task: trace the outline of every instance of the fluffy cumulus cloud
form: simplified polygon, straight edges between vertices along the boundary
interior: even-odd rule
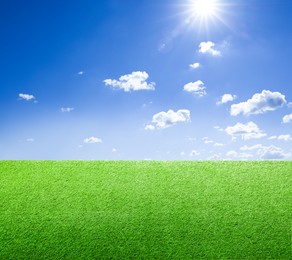
[[[89,144],[93,144],[102,143],[102,140],[96,137],[91,137],[84,139],[84,143]]]
[[[192,63],[194,64],[190,64],[189,67],[192,69],[197,69],[201,67],[200,63]]]
[[[213,56],[220,56],[221,54],[222,53],[214,48],[215,47],[215,43],[211,42],[212,41],[208,41],[206,42],[201,42],[199,45],[199,52],[202,53],[207,53],[212,55]]]
[[[236,95],[228,94],[224,94],[221,98],[221,99],[218,103],[217,101],[217,105],[225,104],[226,103],[231,102],[237,98],[237,97]]]
[[[172,126],[177,124],[178,123],[189,122],[190,120],[190,111],[185,109],[181,109],[176,112],[172,110],[168,110],[167,112],[162,111],[154,115],[153,114],[152,123],[146,126],[144,130],[164,129]]]
[[[33,95],[20,93],[19,96],[20,99],[28,101],[35,100],[35,97]]]
[[[237,103],[239,104],[234,104],[231,106],[231,110],[230,112],[232,116],[236,116],[242,113],[244,115],[258,114],[262,114],[268,111],[273,111],[277,109],[282,107],[286,103],[285,96],[279,92],[272,92],[268,90],[263,90],[262,93],[257,93],[253,95],[253,97],[245,102]]]
[[[292,122],[292,112],[291,114],[287,115],[284,116],[282,120],[283,120],[283,123],[286,123],[284,124]]]
[[[75,109],[71,107],[62,107],[61,110],[62,113],[68,113],[73,111]]]
[[[266,136],[266,134],[261,130],[259,128],[254,122],[248,122],[247,124],[237,123],[236,125],[227,127],[225,130],[227,134],[231,135],[233,137],[241,136],[242,139],[247,140],[252,139],[256,139],[261,138]]]
[[[142,71],[135,71],[137,72],[133,72],[130,74],[124,75],[119,78],[119,80],[113,79],[108,79],[104,80],[105,85],[107,86],[111,86],[111,87],[124,90],[125,92],[143,90],[155,90],[155,84],[154,82],[148,83],[147,80],[149,76],[145,71],[141,72]]]
[[[188,84],[184,85],[184,91],[188,92],[193,93],[200,96],[205,96],[207,94],[206,91],[206,86],[205,88],[204,83],[200,80],[199,80],[195,82],[186,83]]]

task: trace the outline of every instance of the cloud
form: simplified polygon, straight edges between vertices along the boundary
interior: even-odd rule
[[[212,55],[213,56],[221,56],[221,52],[213,48],[214,46],[215,48],[215,43],[211,42],[212,41],[209,41],[205,42],[201,42],[199,45],[199,52],[202,53],[207,53]]]
[[[288,141],[292,141],[292,137],[288,134],[286,135],[282,135],[278,136],[278,140]]]
[[[29,142],[34,142],[36,140],[33,138],[27,138],[26,141]]]
[[[253,155],[248,153],[239,153],[235,151],[232,151],[234,150],[228,152],[227,151],[226,156],[230,158],[235,158],[242,159],[244,160],[249,159],[253,157]]]
[[[235,151],[230,151],[226,153],[227,158],[228,157],[231,157],[236,158],[238,155],[239,154]]]
[[[257,145],[249,146],[246,145],[242,147],[241,146],[240,150],[245,151],[249,151],[262,149],[265,147],[261,144],[255,144]]]
[[[205,87],[203,82],[200,80],[199,80],[195,82],[186,83],[188,84],[184,85],[184,91],[190,92],[200,96],[205,96],[207,94],[206,91],[206,87]]]
[[[257,155],[261,158],[260,159],[268,160],[283,159],[289,158],[287,157],[291,156],[291,153],[285,153],[282,148],[277,147],[273,145],[269,146],[265,146],[261,144],[256,144],[258,145],[248,146],[246,145],[240,148],[240,150],[245,151],[256,151]]]
[[[197,69],[201,67],[200,63],[192,63],[194,64],[190,64],[189,67],[192,69]]]
[[[61,112],[66,113],[67,112],[68,113],[74,110],[74,108],[70,107],[64,108],[63,106],[61,109]]]
[[[200,153],[198,151],[194,150],[192,150],[189,155],[190,157],[194,157],[200,155]]]
[[[241,136],[242,139],[247,140],[252,139],[256,139],[261,138],[266,136],[266,134],[261,130],[259,128],[255,123],[251,122],[250,122],[245,125],[246,124],[237,123],[236,125],[227,127],[225,130],[227,134],[231,135],[233,137]]]
[[[214,143],[215,148],[216,147],[221,147],[225,145],[221,143],[216,143],[218,142]]]
[[[273,136],[272,136],[267,139],[270,140],[274,140],[278,139],[276,140],[291,141],[292,139],[292,137],[288,134],[285,135]]]
[[[190,111],[185,109],[182,109],[175,112],[172,110],[168,110],[168,112],[163,111],[153,115],[152,120],[152,124],[147,125],[144,130],[149,130],[160,129],[164,129],[172,126],[177,124],[178,123],[189,122],[190,120]]]
[[[19,98],[27,101],[35,100],[35,97],[33,95],[20,93],[19,96]]]
[[[292,113],[288,115],[285,115],[282,120],[282,122],[286,124],[286,123],[290,123],[292,120]]]
[[[281,148],[271,145],[273,146],[264,147],[260,150],[258,152],[260,156],[261,159],[268,160],[274,160],[285,159],[291,155],[290,153],[286,154]]]
[[[78,75],[83,75],[84,73],[84,71],[80,71],[79,70]]]
[[[117,152],[117,149],[116,148],[112,148],[112,152],[115,153]]]
[[[134,91],[143,90],[155,90],[155,83],[153,82],[149,83],[148,84],[146,80],[150,77],[149,76],[146,72],[136,71],[137,72],[133,72],[130,74],[124,75],[119,78],[119,80],[113,79],[108,79],[104,80],[105,85],[113,87],[113,88],[122,89],[126,92],[128,92],[132,90]]]
[[[102,140],[96,137],[91,137],[84,139],[84,143],[89,144],[90,144],[102,143]]]
[[[273,140],[277,139],[277,136],[272,136],[267,139],[269,140]]]
[[[215,104],[219,105],[224,104],[228,102],[231,102],[237,98],[237,96],[235,95],[229,94],[225,94],[221,97],[221,101],[220,101]]]
[[[208,137],[204,137],[203,136],[202,141],[204,141],[205,144],[210,144],[215,142]]]
[[[231,110],[230,114],[233,116],[237,116],[241,113],[244,115],[258,114],[262,114],[268,111],[273,111],[281,107],[286,103],[285,96],[279,92],[272,92],[268,90],[263,90],[262,93],[257,93],[253,95],[253,97],[245,102],[237,103],[239,104],[234,104],[231,106]]]

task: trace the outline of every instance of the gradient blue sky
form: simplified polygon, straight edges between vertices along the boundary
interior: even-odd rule
[[[120,160],[127,159],[184,160],[227,159],[246,160],[277,159],[292,160],[292,79],[291,75],[292,45],[292,1],[285,0],[217,0],[215,12],[203,17],[196,8],[195,0],[81,0],[60,1],[52,0],[14,0],[0,2],[0,121],[0,159],[101,159]]]

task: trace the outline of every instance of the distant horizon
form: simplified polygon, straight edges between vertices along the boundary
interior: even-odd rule
[[[277,160],[281,161],[292,160],[292,80],[291,76],[292,44],[292,18],[290,14],[292,2],[272,0],[183,0],[156,0],[126,1],[110,0],[104,1],[74,0],[67,3],[54,0],[34,1],[17,1],[0,3],[0,30],[1,34],[0,51],[1,76],[0,115],[1,120],[0,143],[0,160],[87,160],[109,161],[113,160],[196,161],[212,160],[216,161],[243,160],[256,161]]]

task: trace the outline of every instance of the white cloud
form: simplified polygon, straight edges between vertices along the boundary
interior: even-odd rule
[[[201,42],[199,45],[199,52],[202,53],[207,53],[212,55],[213,56],[220,56],[221,54],[221,52],[213,48],[214,46],[215,48],[215,43],[211,42],[212,41],[208,41],[206,42]]]
[[[205,144],[210,144],[215,142],[208,137],[204,137],[203,136],[202,141],[204,141]]]
[[[189,67],[192,69],[197,69],[201,67],[200,63],[192,63],[194,64],[190,64]]]
[[[292,102],[290,102],[286,105],[290,108],[292,108]]]
[[[84,143],[89,144],[90,144],[102,143],[102,140],[96,137],[91,137],[84,139]]]
[[[286,135],[282,135],[278,136],[278,140],[289,141],[291,141],[292,139],[292,137],[288,134]]]
[[[236,116],[240,114],[241,113],[245,115],[258,114],[262,114],[268,111],[273,111],[281,107],[285,104],[286,104],[285,96],[279,92],[272,92],[268,90],[263,90],[262,93],[257,93],[253,95],[253,97],[245,102],[242,102],[237,104],[233,104],[231,107],[231,111],[230,112],[232,116]]]
[[[151,130],[149,131],[155,130],[155,127],[152,125],[145,125],[147,126],[143,129],[147,130]]]
[[[231,102],[237,98],[237,96],[235,95],[229,94],[225,94],[221,97],[221,101],[220,101],[215,104],[219,105],[224,104],[228,102]]]
[[[205,96],[207,94],[206,91],[206,87],[205,87],[203,82],[200,80],[199,80],[195,82],[186,83],[188,84],[184,85],[184,91],[190,92],[200,96]]]
[[[246,124],[237,123],[236,125],[227,127],[225,130],[227,134],[231,135],[232,137],[241,136],[241,138],[245,140],[261,138],[266,136],[266,134],[261,130],[259,128],[255,123],[251,122],[250,122],[245,125]]]
[[[235,151],[230,151],[226,153],[227,158],[228,157],[231,157],[236,158],[238,155],[239,154]]]
[[[65,113],[68,112],[68,113],[74,110],[74,108],[70,107],[64,108],[63,106],[61,109],[61,112]]]
[[[116,148],[112,148],[112,152],[115,153],[117,152],[117,149]]]
[[[255,144],[257,145],[249,146],[246,145],[242,147],[241,146],[240,150],[245,151],[249,151],[262,149],[265,147],[261,144]]]
[[[248,153],[239,153],[235,151],[230,151],[226,153],[226,156],[230,158],[235,158],[242,159],[244,160],[249,159],[253,157],[253,155]]]
[[[265,146],[261,144],[259,144],[252,146],[248,146],[246,145],[240,148],[240,150],[247,151],[256,151],[257,155],[261,158],[260,159],[268,160],[277,159],[285,159],[292,155],[290,154],[292,153],[285,153],[282,148],[277,147],[273,145],[269,146]]]
[[[143,90],[155,90],[155,83],[153,82],[149,83],[148,84],[146,80],[150,77],[149,76],[146,72],[136,71],[137,72],[133,72],[130,74],[124,75],[119,78],[119,80],[113,79],[108,79],[104,80],[105,85],[108,86],[112,86],[113,88],[122,89],[126,92],[128,92],[132,90],[134,91]]]
[[[284,159],[290,156],[291,154],[289,153],[287,154],[280,148],[272,145],[272,146],[265,147],[257,152],[259,153],[261,159],[268,160],[273,160]]]
[[[292,139],[292,137],[288,134],[285,135],[273,136],[272,136],[267,139],[270,140],[274,140],[278,139],[276,140],[291,141]]]
[[[283,124],[284,122],[285,124],[291,122],[292,120],[292,113],[288,115],[286,115],[284,116],[282,120],[283,120]]]
[[[273,140],[277,139],[277,136],[272,136],[267,139],[269,140]]]
[[[79,70],[78,75],[83,75],[84,73],[84,71],[80,71]]]
[[[175,112],[173,110],[169,110],[166,112],[163,111],[153,115],[152,122],[152,124],[150,124],[145,127],[145,130],[149,130],[160,129],[164,129],[172,126],[178,124],[176,123],[185,122],[190,122],[190,111],[185,109],[182,109]]]
[[[225,145],[221,143],[216,143],[218,142],[214,143],[215,148],[216,147],[221,147]]]
[[[190,157],[194,157],[200,155],[200,153],[198,151],[194,150],[192,150],[189,155]]]
[[[183,150],[181,153],[180,151],[180,156],[185,156],[185,152]]]
[[[19,95],[20,99],[22,99],[28,101],[35,100],[35,97],[33,95],[20,93]]]
[[[219,126],[214,126],[214,130],[215,129],[222,132],[223,131],[225,130]]]
[[[36,140],[33,138],[27,138],[26,141],[29,142],[34,142]]]

